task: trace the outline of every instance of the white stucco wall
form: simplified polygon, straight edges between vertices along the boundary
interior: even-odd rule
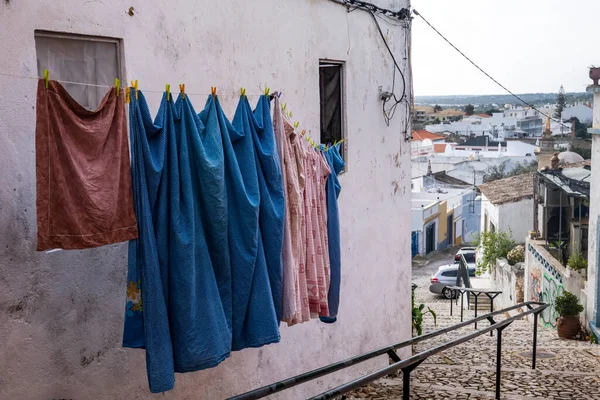
[[[596,326],[600,322],[596,320],[598,289],[600,286],[598,281],[598,261],[600,256],[598,246],[598,235],[600,212],[600,135],[594,134],[592,138],[592,171],[590,195],[588,249],[588,279],[587,294],[587,317],[589,321],[596,321]],[[593,128],[597,130],[600,129],[600,93],[594,93]]]
[[[481,231],[485,230],[485,214],[488,213],[488,229],[490,222],[493,223],[497,230],[507,231],[511,230],[513,239],[518,243],[524,243],[527,235],[533,228],[533,199],[524,199],[518,202],[496,205],[492,204],[484,194],[482,195]]]
[[[486,196],[482,192],[481,197],[482,210],[481,215],[481,232],[488,230],[490,226],[490,222],[494,224],[497,229],[499,228],[499,208],[492,204]],[[486,214],[487,216],[487,226],[486,223]]]
[[[533,199],[525,199],[518,202],[502,204],[498,207],[499,211],[498,217],[499,229],[506,231],[511,230],[513,239],[518,243],[524,243],[529,231],[533,230]]]
[[[405,206],[410,199],[410,143],[404,141],[402,123],[407,119],[401,106],[389,127],[384,125],[377,88],[391,89],[393,65],[370,15],[359,10],[348,14],[345,7],[325,0],[240,2],[231,0],[209,1],[116,0],[111,2],[67,0],[9,0],[0,3],[0,73],[32,77],[37,75],[34,29],[123,38],[124,68],[128,79],[139,79],[140,89],[163,90],[165,84],[185,83],[188,93],[209,93],[210,86],[217,86],[221,101],[230,118],[236,105],[240,86],[246,87],[251,101],[256,102],[260,84],[285,92],[282,99],[312,137],[319,137],[318,61],[323,58],[346,61],[347,145],[348,170],[341,177],[340,211],[343,267],[341,308],[337,325],[326,325],[315,321],[288,329],[283,326],[281,344],[236,353],[217,368],[176,376],[176,389],[164,395],[149,395],[144,351],[120,348],[125,297],[126,244],[83,251],[64,251],[52,254],[36,253],[35,184],[35,80],[0,77],[0,322],[0,399],[38,399],[61,398],[86,399],[164,398],[169,399],[220,399],[410,337],[410,213]],[[383,358],[274,396],[281,399],[304,398],[346,381],[374,367],[387,365],[388,359]],[[404,38],[402,28],[381,24],[398,61],[404,64]],[[156,111],[161,94],[147,93],[152,110]],[[397,9],[409,1],[380,1],[376,3]],[[189,95],[199,110],[207,97]],[[136,10],[133,18],[126,12],[132,5]]]

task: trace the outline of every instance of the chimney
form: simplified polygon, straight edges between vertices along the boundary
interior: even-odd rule
[[[554,170],[558,170],[559,168],[560,161],[558,155],[560,154],[556,152],[553,155],[552,159],[551,157],[551,169]]]
[[[576,136],[576,120],[577,119],[573,118],[571,120],[571,135],[574,139]]]

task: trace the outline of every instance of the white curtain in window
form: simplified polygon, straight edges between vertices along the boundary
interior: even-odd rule
[[[114,86],[115,78],[120,78],[118,71],[118,51],[116,43],[44,36],[36,36],[36,46],[38,70],[39,77],[43,77],[43,70],[47,68],[50,72],[50,79],[98,85]],[[91,110],[97,109],[102,99],[109,89],[83,85],[63,84],[71,96],[84,107]]]

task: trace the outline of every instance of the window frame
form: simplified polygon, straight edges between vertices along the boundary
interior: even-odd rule
[[[319,136],[321,133],[321,116],[320,95],[321,91],[320,80],[320,67],[335,66],[340,68],[340,87],[341,93],[340,97],[341,105],[341,139],[344,141],[341,143],[342,151],[342,158],[344,161],[345,165],[340,174],[342,174],[348,170],[348,163],[349,159],[348,154],[348,141],[347,118],[347,97],[346,74],[347,65],[346,61],[325,58],[321,58],[319,61],[319,81],[318,85],[319,91]],[[323,138],[319,137],[321,141]]]
[[[67,40],[73,40],[109,43],[116,45],[117,63],[117,72],[122,83],[121,86],[123,88],[127,86],[127,82],[125,78],[124,80],[125,74],[123,59],[124,61],[124,54],[122,42],[122,39],[113,37],[104,36],[88,35],[76,33],[41,30],[36,29],[34,32],[34,40],[39,37],[48,38]],[[50,77],[52,80],[52,71],[50,71]],[[37,60],[37,52],[36,54],[36,62]],[[43,79],[43,76],[39,77]]]

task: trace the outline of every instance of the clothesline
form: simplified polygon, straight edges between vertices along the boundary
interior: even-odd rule
[[[87,83],[67,81],[59,80],[55,80],[62,84],[68,84],[93,87],[104,88],[109,89],[115,86],[102,85]],[[42,78],[36,77],[8,74],[4,73],[0,73],[1,76],[13,77],[14,78],[26,79],[37,80]],[[236,97],[240,95],[239,91],[237,91],[233,93],[219,93],[217,94],[223,97],[227,96],[230,97]],[[186,91],[185,94],[190,95],[207,96],[213,93],[195,93]],[[143,93],[157,93],[161,94],[166,92],[164,91],[143,89]],[[258,97],[265,93],[261,93],[255,94],[249,94],[245,93],[245,96],[252,97]]]

